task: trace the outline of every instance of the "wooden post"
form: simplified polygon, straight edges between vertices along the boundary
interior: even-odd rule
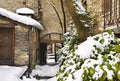
[[[29,33],[29,37],[30,45],[30,53],[29,57],[30,61],[29,59],[30,65],[30,69],[33,69],[35,66],[37,61],[36,58],[36,52],[38,47],[37,42],[37,32],[35,28],[33,29],[31,29]]]

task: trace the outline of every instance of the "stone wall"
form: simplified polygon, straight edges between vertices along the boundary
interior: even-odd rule
[[[14,51],[15,49],[14,54],[14,64],[17,65],[27,65],[29,62],[29,57],[30,53],[29,50],[30,52],[29,41],[29,33],[28,35],[29,31],[28,33],[29,29],[28,28],[18,25],[16,26],[15,27],[15,41],[14,39],[15,44],[15,48]],[[8,26],[6,27],[11,27],[15,26],[11,23],[4,20],[0,19],[0,24],[4,24]],[[4,28],[4,25],[3,26]]]
[[[118,15],[119,11],[119,1],[116,2],[117,6],[118,4],[117,11],[115,14],[114,9],[114,5],[115,7],[114,2],[114,0],[112,0],[112,4],[113,2],[112,7],[112,15],[111,13],[112,17],[111,15],[112,19],[111,22],[109,16],[110,17],[109,13],[108,16],[107,14],[108,18],[106,17],[105,21],[106,20],[109,20],[105,22],[110,22],[108,26],[107,25],[104,30],[104,1],[105,0],[87,0],[87,9],[90,13],[93,19],[94,18],[95,19],[94,23],[96,23],[95,28],[96,29],[95,32],[100,33],[107,29],[113,29],[114,33],[119,34],[120,33],[119,29],[120,31],[120,29],[118,26],[116,29],[116,25],[117,26],[115,22],[116,22],[117,16],[119,19]],[[109,8],[105,8],[108,9],[109,12]],[[105,5],[105,6],[109,6],[107,5]]]
[[[55,3],[53,4],[52,5],[54,5],[55,6],[60,16],[62,21],[63,21],[63,14],[61,9],[61,5],[59,0],[46,0],[40,0],[42,6],[43,18],[42,16],[43,21],[44,31],[41,31],[41,36],[52,32],[59,33],[63,33],[63,30],[62,32],[58,17],[57,16],[55,11],[52,6],[51,6],[52,1]],[[16,26],[15,29],[15,64],[18,65],[23,65],[28,64],[28,60],[29,52],[30,51],[29,48],[28,32],[28,29],[25,28],[20,26]],[[38,0],[0,0],[0,7],[8,10],[13,12],[17,12],[15,11],[20,8],[27,7],[35,11],[35,13],[34,17],[37,18],[38,14]],[[66,22],[68,27],[69,17],[70,17],[69,12],[66,11],[67,20]],[[1,21],[0,21],[1,24],[3,22]]]
[[[41,0],[42,7],[43,17],[43,23],[45,30],[41,32],[41,35],[44,35],[50,33],[54,33],[52,32],[57,33],[63,33],[60,23],[60,22],[54,8],[53,9],[53,5],[56,9],[63,23],[63,12],[62,12],[60,0]],[[70,15],[66,8],[65,4],[63,1],[64,5],[64,6],[66,14],[66,23],[68,28],[68,23],[70,19],[69,20],[70,16]]]
[[[103,3],[102,5],[103,1],[104,0],[87,0],[87,10],[90,14],[93,19],[95,20],[93,21],[95,25],[94,26],[94,30],[95,28],[94,32],[97,33],[103,32],[104,28],[102,27],[104,27],[104,23],[103,12]]]
[[[15,27],[15,56],[14,54],[15,65],[24,65],[28,64],[29,60],[29,56],[30,52],[29,54],[30,49],[29,45],[29,41],[28,28],[24,28],[23,26],[18,25],[16,26]],[[0,0],[0,7],[13,12],[15,13],[17,9],[25,7],[27,7],[35,11],[35,12],[34,16],[37,17],[38,15],[38,5],[37,0]],[[6,24],[4,23],[10,23],[5,21],[4,22],[1,18],[0,21],[1,25],[2,23]]]
[[[15,26],[15,64],[18,65],[24,65],[28,64],[29,58],[28,60],[29,56],[29,40],[28,29],[20,26],[18,25],[19,26]]]
[[[38,5],[37,0],[0,0],[0,7],[3,8],[4,8],[11,11],[16,12],[17,9],[24,7],[26,7],[30,8],[35,11],[35,16],[39,15],[38,14]],[[26,3],[25,4],[25,2],[26,2]]]

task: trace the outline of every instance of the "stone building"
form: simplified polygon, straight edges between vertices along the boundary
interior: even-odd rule
[[[92,17],[93,18],[94,18],[96,24],[95,26],[97,27],[94,27],[98,30],[96,31],[100,31],[103,32],[105,30],[112,29],[118,37],[119,33],[120,35],[120,30],[119,32],[120,28],[119,26],[120,22],[120,18],[119,20],[120,16],[120,1],[118,0],[83,0],[81,1],[86,1],[86,2],[88,13],[89,11]]]
[[[15,45],[12,47],[11,45],[12,53],[14,55],[7,55],[9,56],[13,56],[9,58],[13,59],[11,63],[8,63],[8,65],[29,65],[31,62],[31,65],[39,64],[40,63],[44,61],[42,60],[46,60],[46,58],[47,46],[51,45],[53,49],[49,49],[51,53],[53,53],[55,54],[58,49],[61,48],[64,40],[63,34],[65,29],[61,27],[60,21],[59,18],[60,17],[61,21],[63,21],[63,12],[61,8],[61,4],[60,1],[56,0],[0,0],[0,7],[7,10],[8,11],[14,13],[18,13],[16,14],[31,17],[41,23],[44,28],[44,30],[42,30],[35,26],[34,28],[33,25],[19,21],[22,19],[20,18],[19,17],[18,21],[11,18],[6,17],[6,15],[0,15],[0,31],[2,34],[2,32],[4,29],[4,27],[10,28],[9,32],[11,32],[11,38],[13,39],[8,38],[9,40],[13,40],[11,42],[11,44]],[[69,18],[70,16],[69,13],[66,13],[66,21],[66,26],[68,26]],[[24,13],[26,8],[29,9],[29,13]],[[3,55],[4,54],[0,53],[0,57],[3,57]],[[0,39],[4,36],[1,34],[1,38]],[[23,9],[22,12],[21,14],[21,9]],[[65,11],[67,10],[65,6]],[[58,16],[57,13],[60,15]],[[56,11],[57,9],[57,12],[56,14]],[[34,15],[33,13],[34,10]],[[55,11],[55,7],[56,9]],[[1,42],[0,44],[1,46]],[[7,51],[6,49],[5,51]],[[1,62],[0,64],[2,64]],[[63,22],[62,23],[63,25]]]
[[[37,64],[39,63],[39,58],[36,56],[39,56],[40,35],[40,31],[43,30],[43,26],[37,20],[33,19],[34,18],[38,19],[37,18],[38,14],[38,4],[36,0],[0,0],[0,35],[0,64],[6,65],[27,65],[31,68],[32,68]],[[33,18],[31,18],[32,16]]]
[[[64,4],[63,3],[64,7],[64,11],[66,12],[65,16],[66,14],[66,29],[64,28],[64,24],[63,19],[64,21],[64,16],[61,5],[61,1],[60,3],[61,0],[41,0],[41,4],[42,12],[43,16],[42,14],[42,22],[45,30],[43,31],[41,31],[41,45],[44,46],[42,53],[45,55],[44,52],[47,47],[52,46],[50,47],[52,48],[45,51],[49,54],[56,54],[56,51],[62,47],[64,40],[63,34],[66,33],[64,32],[69,30],[68,28],[68,24],[70,23],[68,23],[70,19],[70,15],[68,11],[67,10],[66,5],[65,7],[65,2],[63,2]]]

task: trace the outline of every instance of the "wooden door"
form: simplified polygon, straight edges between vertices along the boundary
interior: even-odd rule
[[[14,63],[14,52],[13,47],[14,49],[14,43],[13,45],[14,41],[14,35],[12,34],[14,34],[13,30],[15,30],[13,28],[1,27],[0,28],[0,65],[13,65]]]

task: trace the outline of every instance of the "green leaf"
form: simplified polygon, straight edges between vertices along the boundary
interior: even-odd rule
[[[107,67],[110,71],[112,68],[113,67],[109,64],[107,64]]]
[[[60,78],[56,81],[63,81],[63,78]]]
[[[90,75],[93,75],[95,72],[95,70],[91,67],[90,66],[89,71]]]
[[[72,75],[72,79],[76,80],[75,79],[75,77],[73,73]]]
[[[116,55],[115,56],[120,58],[120,53],[116,53]]]
[[[105,41],[104,39],[101,39],[100,42],[101,43],[103,44]]]
[[[97,41],[98,41],[99,37],[98,36],[93,39]]]
[[[114,48],[115,48],[115,52],[120,52],[120,45],[115,45]]]
[[[108,30],[108,32],[107,30],[108,34],[112,34],[112,30]]]
[[[109,58],[107,59],[112,60],[112,57],[110,56],[107,57]]]
[[[120,80],[120,70],[117,74],[118,79]]]
[[[107,73],[105,71],[99,81],[107,81],[105,80],[107,76]]]
[[[97,48],[98,53],[101,53],[103,51],[99,48]]]
[[[71,63],[73,62],[69,63],[71,66],[75,64]]]
[[[108,55],[106,54],[102,57],[103,59],[103,61],[107,61]]]

